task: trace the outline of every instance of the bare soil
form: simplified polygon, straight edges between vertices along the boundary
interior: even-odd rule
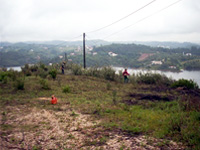
[[[125,132],[118,130],[110,129],[105,129],[100,126],[102,120],[98,120],[98,119],[86,114],[82,114],[73,110],[68,102],[68,104],[49,105],[48,98],[42,97],[35,101],[48,101],[43,107],[39,107],[29,106],[24,104],[15,106],[6,106],[2,112],[1,110],[0,121],[1,126],[0,135],[0,144],[1,150],[37,150],[41,149],[42,150],[71,149],[75,150],[84,149],[86,150],[91,149],[107,149],[114,150],[123,149],[140,150],[151,149],[155,150],[164,149],[184,149],[181,144],[168,140],[158,139],[143,135],[131,135]]]
[[[149,57],[155,55],[152,53],[142,53],[138,60],[138,61],[142,61],[148,58]]]

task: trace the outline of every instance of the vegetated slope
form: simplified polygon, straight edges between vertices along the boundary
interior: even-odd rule
[[[200,48],[193,47],[189,48],[180,48],[172,49],[160,47],[151,47],[143,45],[129,44],[110,44],[112,45],[108,45],[94,48],[93,51],[87,51],[86,56],[87,66],[108,66],[108,65],[128,67],[137,68],[146,68],[151,69],[168,70],[177,71],[181,69],[194,70],[199,70],[200,63]],[[74,62],[77,63],[82,64],[82,55],[75,55],[77,54],[68,57]],[[145,54],[150,56],[145,59],[141,60],[139,58]],[[155,61],[160,62],[157,64],[151,63],[153,62],[151,61],[157,62]]]
[[[198,145],[198,141],[199,136],[198,132],[199,123],[198,119],[199,113],[186,105],[187,98],[195,97],[199,98],[199,95],[188,94],[188,96],[185,96],[187,90],[183,93],[173,89],[168,88],[164,86],[143,84],[124,84],[88,76],[60,75],[55,80],[49,79],[45,82],[49,86],[49,90],[45,90],[43,84],[39,81],[44,80],[34,76],[26,77],[24,90],[16,90],[11,81],[6,84],[0,83],[1,88],[0,92],[1,96],[0,100],[1,116],[0,114],[1,125],[0,144],[6,149],[16,149],[18,148],[25,149],[93,149],[97,148],[108,149],[183,149],[188,146],[194,148]],[[51,95],[54,94],[58,99],[58,104],[54,105],[50,104]],[[66,85],[70,89],[65,92]],[[183,95],[186,100],[181,100]],[[178,142],[174,142],[170,139],[172,139]]]
[[[136,68],[140,68],[155,69],[166,70],[179,71],[180,69],[195,70],[200,70],[200,47],[182,48],[171,49],[164,47],[152,47],[143,45],[129,44],[115,44],[100,46],[93,46],[88,44],[86,48],[86,60],[87,66],[106,66],[110,65]],[[51,63],[58,63],[65,60],[65,53],[67,54],[67,58],[74,63],[83,64],[82,46],[77,46],[76,44],[72,46],[59,45],[33,44],[19,43],[14,44],[7,44],[0,48],[0,67],[18,66],[22,66],[27,63],[28,64],[34,64],[38,62],[42,62],[46,64]],[[144,55],[150,56],[145,59],[140,60],[139,58]],[[152,61],[157,61],[157,63],[152,63]]]

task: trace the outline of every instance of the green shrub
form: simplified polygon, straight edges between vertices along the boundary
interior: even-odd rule
[[[51,89],[49,85],[47,80],[43,79],[41,79],[40,82],[41,88],[47,90]]]
[[[16,79],[16,81],[14,83],[14,87],[18,90],[24,90],[24,85],[25,81],[24,78],[20,78]]]
[[[22,71],[24,74],[24,75],[29,76],[31,76],[31,72],[30,68],[28,64],[24,64],[26,65],[23,67],[21,67]]]
[[[0,82],[4,82],[3,83],[6,81],[7,81],[8,73],[9,72],[0,72]],[[6,82],[6,83],[7,83],[7,82]]]
[[[83,74],[82,67],[80,65],[74,64],[73,64],[71,68],[73,74],[76,75],[82,75]]]
[[[106,89],[109,90],[111,89],[111,84],[108,82],[106,86]]]
[[[100,77],[100,69],[97,67],[92,67],[90,68],[86,68],[88,69],[84,70],[84,75],[98,77]]]
[[[41,69],[41,68],[39,69],[38,70],[37,75],[38,75],[42,78],[44,79],[48,76],[48,72]]]
[[[180,80],[176,81],[173,83],[171,85],[172,88],[183,87],[189,89],[199,89],[199,87],[196,82],[195,82],[192,80],[182,79],[178,79]]]
[[[162,74],[154,73],[144,73],[146,74],[139,73],[136,78],[136,81],[139,83],[150,84],[165,85],[169,86],[172,82],[172,79],[169,78]]]
[[[64,86],[62,90],[64,94],[65,93],[70,93],[71,92],[71,88],[67,85],[65,86]]]
[[[107,80],[114,81],[115,79],[115,70],[110,67],[103,67],[100,72],[101,76],[102,77]]]
[[[49,73],[53,79],[56,79],[57,74],[57,70],[55,69],[53,69],[49,71]]]

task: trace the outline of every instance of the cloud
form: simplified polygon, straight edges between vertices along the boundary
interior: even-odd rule
[[[123,0],[125,1],[107,0],[83,0],[30,0],[0,0],[0,37],[2,41],[18,41],[41,40],[67,40],[73,37],[80,35],[84,32],[92,31],[107,25],[127,15],[148,3],[152,0],[145,0],[141,1],[137,0]],[[129,28],[118,33],[108,38],[107,40],[145,40],[149,39],[158,40],[165,40],[169,41],[176,40],[182,41],[186,40],[199,42],[200,36],[200,23],[199,19],[200,15],[200,5],[199,0],[183,0],[178,3],[161,12],[142,21],[137,23]],[[149,15],[154,13],[176,1],[177,0],[157,0],[146,8],[115,24],[98,32],[87,35],[95,39],[102,39],[108,35],[119,31],[125,27],[134,23]]]

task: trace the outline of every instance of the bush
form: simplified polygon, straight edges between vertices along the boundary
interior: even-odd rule
[[[71,92],[71,88],[67,85],[65,86],[64,86],[62,90],[64,94],[65,93],[70,93]]]
[[[82,72],[82,67],[80,65],[74,64],[73,64],[71,68],[73,74],[76,75],[82,75],[83,71]]]
[[[17,72],[18,71],[8,70],[10,71],[6,71],[0,72],[0,82],[4,83],[5,84],[10,80],[15,81],[16,80],[18,76],[20,76],[21,73]]]
[[[90,67],[92,68],[88,68],[87,70],[84,70],[84,74],[88,76],[100,77],[100,69],[96,67]]]
[[[114,81],[115,79],[115,70],[110,67],[106,67],[102,68],[100,72],[101,76],[102,77],[107,80]]]
[[[7,84],[8,72],[0,72],[0,82],[6,83],[5,82],[5,80]]]
[[[24,90],[24,85],[25,81],[24,78],[18,78],[14,83],[14,87],[18,90]]]
[[[56,79],[57,74],[57,70],[55,69],[51,69],[53,70],[49,71],[49,73],[54,80]]]
[[[50,87],[47,80],[43,79],[41,79],[40,82],[41,88],[47,90],[51,89],[50,88]]]
[[[196,82],[195,82],[192,80],[182,79],[178,79],[180,80],[176,81],[173,83],[171,85],[172,88],[183,87],[189,89],[199,89],[199,87]]]
[[[136,82],[137,81],[138,83],[151,84],[156,84],[169,86],[172,82],[172,80],[165,76],[166,75],[155,73],[144,73],[146,74],[139,73],[137,76]]]
[[[23,70],[21,71],[25,74],[23,75],[30,76],[31,76],[31,70],[28,64],[25,64],[25,66],[20,68]]]
[[[48,76],[48,72],[41,69],[41,68],[39,69],[38,70],[37,75],[38,75],[42,78],[44,79]]]

